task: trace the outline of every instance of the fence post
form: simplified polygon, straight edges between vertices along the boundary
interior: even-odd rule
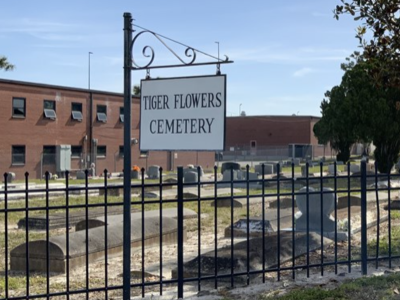
[[[178,167],[177,182],[177,212],[178,220],[177,218],[178,223],[177,225],[178,229],[177,252],[178,276],[178,299],[183,299],[183,278],[184,274],[183,269],[183,246],[184,238],[183,233],[184,229],[183,214],[183,166]]]
[[[366,165],[366,161],[361,161],[361,269],[362,275],[367,275],[367,259],[368,255],[367,250],[367,186]]]

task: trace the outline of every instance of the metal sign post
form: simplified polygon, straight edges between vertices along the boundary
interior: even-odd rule
[[[131,269],[131,105],[132,101],[131,80],[131,71],[130,67],[132,61],[130,43],[132,39],[132,18],[130,13],[125,13],[124,16],[124,171],[123,169],[124,176],[123,185],[124,183],[123,194],[124,207],[123,218],[123,295],[123,299],[130,299],[130,289],[131,279],[130,275]]]
[[[131,70],[146,70],[148,78],[150,69],[161,68],[168,68],[194,66],[217,65],[216,75],[220,75],[220,64],[234,63],[227,58],[222,60],[218,57],[213,56],[191,47],[170,39],[166,37],[136,25],[134,26],[141,29],[132,40],[132,35],[133,31],[132,26],[132,17],[130,13],[124,13],[124,109],[124,194],[123,252],[123,299],[126,300],[130,299],[130,293],[131,279],[130,275],[131,257],[131,167],[131,123],[132,93]],[[142,66],[137,64],[132,54],[134,45],[137,39],[144,34],[150,34],[171,52],[180,63],[172,65],[153,65],[155,54],[154,49],[149,46],[145,46],[142,50],[143,56],[149,60],[148,63]],[[190,61],[186,61],[176,53],[167,45],[166,40],[185,47],[185,57]],[[209,62],[196,62],[197,54],[201,54],[211,58],[215,61]],[[178,280],[178,298],[183,298],[183,277]],[[181,265],[183,262],[183,245],[178,254]],[[182,201],[178,202],[178,212],[182,212]]]

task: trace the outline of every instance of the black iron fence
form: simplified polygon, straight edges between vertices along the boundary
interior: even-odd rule
[[[166,173],[161,169],[149,179],[142,169],[140,178],[132,181],[131,220],[131,273],[124,272],[123,245],[123,183],[109,179],[105,170],[103,180],[89,181],[87,174],[83,181],[71,180],[67,171],[65,180],[50,180],[48,172],[44,181],[30,180],[27,173],[24,182],[8,183],[6,173],[0,195],[0,299],[38,299],[42,298],[67,299],[122,299],[123,290],[130,289],[132,297],[172,294],[180,298],[200,292],[225,286],[234,287],[288,278],[294,279],[316,273],[323,275],[329,272],[360,272],[364,274],[383,263],[390,267],[400,256],[398,223],[400,215],[396,211],[399,189],[399,174],[378,174],[374,165],[362,162],[357,166],[336,164],[298,167],[292,165],[284,167],[277,164],[272,174],[266,174],[264,165],[256,171],[247,166],[244,170],[233,164],[222,173],[217,167],[208,173],[199,168],[178,168],[176,173]],[[123,286],[127,276],[131,286]]]

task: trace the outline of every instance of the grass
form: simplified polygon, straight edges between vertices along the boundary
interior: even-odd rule
[[[391,274],[386,276],[365,277],[345,282],[335,289],[325,289],[321,287],[315,288],[297,288],[280,297],[276,295],[270,295],[266,296],[260,295],[257,300],[277,299],[284,300],[324,300],[322,299],[331,300],[349,300],[353,299],[368,300],[381,300],[400,299],[398,288],[400,285],[400,274]]]

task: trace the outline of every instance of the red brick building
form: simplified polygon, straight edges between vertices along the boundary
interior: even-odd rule
[[[248,116],[228,117],[226,120],[226,136],[224,157],[229,156],[230,152],[236,155],[270,156],[285,157],[304,157],[306,154],[314,157],[323,155],[324,148],[318,145],[318,139],[314,136],[313,129],[314,125],[320,120],[320,117],[290,115],[292,116]]]
[[[85,169],[95,162],[97,176],[106,168],[109,172],[121,172],[123,167],[123,94],[42,84],[5,80],[0,79],[0,172],[15,172],[18,179],[22,179],[25,172],[29,172],[31,178],[40,178],[47,170],[53,173],[59,173],[66,169],[71,170]],[[132,164],[145,168],[151,165],[158,165],[168,170],[174,169],[179,165],[196,164],[210,169],[214,164],[214,152],[187,152],[153,151],[141,153],[138,144],[132,143]],[[132,138],[139,138],[139,98],[132,98]]]

